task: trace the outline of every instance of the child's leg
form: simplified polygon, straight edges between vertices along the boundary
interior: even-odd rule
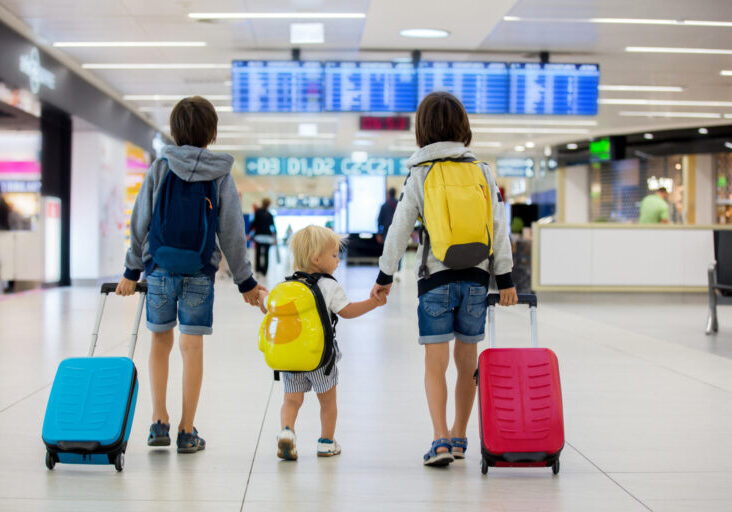
[[[434,431],[434,440],[449,437],[446,418],[447,389],[445,375],[449,361],[449,343],[443,343],[425,344],[425,389]],[[448,451],[444,447],[437,450],[438,453]]]
[[[451,433],[451,437],[465,438],[466,434],[467,424],[472,411],[476,389],[474,378],[475,370],[477,366],[477,345],[472,343],[464,343],[456,339],[454,350],[454,358],[457,369],[457,379],[455,393],[455,419]]]
[[[281,411],[281,428],[283,429],[288,428],[293,431],[295,423],[299,410],[303,403],[304,399],[304,392],[286,393],[284,395],[284,399]]]
[[[183,403],[181,420],[177,431],[183,430],[188,433],[193,433],[193,424],[201,389],[203,368],[203,335],[193,335],[181,333],[180,338],[180,347],[183,359]]]
[[[173,346],[174,340],[174,331],[171,329],[164,332],[153,332],[149,361],[150,381],[151,390],[153,405],[153,413],[152,418],[153,424],[159,420],[165,424],[169,424],[169,417],[166,402],[169,364],[169,356]]]
[[[317,395],[320,405],[321,431],[321,438],[332,440],[333,441],[337,418],[336,386],[333,386],[331,389],[323,393]]]

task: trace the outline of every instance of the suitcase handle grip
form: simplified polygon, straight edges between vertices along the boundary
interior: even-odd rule
[[[110,282],[101,284],[101,293],[106,294],[115,293],[118,283],[114,282]],[[141,293],[139,292],[146,293],[147,291],[147,284],[145,281],[136,283],[135,293]]]
[[[538,302],[536,294],[530,293],[532,294],[518,294],[518,304],[524,304],[530,307],[537,307]],[[487,295],[488,307],[496,306],[499,302],[500,298],[499,294],[492,293]]]

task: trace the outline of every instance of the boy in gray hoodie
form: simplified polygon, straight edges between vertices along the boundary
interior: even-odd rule
[[[154,161],[147,173],[136,200],[130,221],[130,245],[125,262],[126,270],[117,287],[117,295],[134,294],[136,282],[144,270],[147,281],[147,326],[153,332],[149,364],[153,407],[153,421],[148,439],[149,446],[170,446],[170,427],[166,401],[169,356],[174,342],[174,328],[180,320],[180,347],[183,359],[183,410],[178,428],[177,447],[178,453],[192,453],[205,449],[205,440],[199,436],[193,424],[201,388],[203,364],[203,334],[212,334],[214,287],[214,277],[221,260],[221,250],[225,254],[235,282],[245,301],[256,307],[260,290],[266,290],[254,280],[246,252],[245,230],[239,196],[231,173],[233,157],[227,154],[213,153],[205,148],[216,139],[218,118],[214,106],[207,100],[197,96],[183,99],[172,110],[170,118],[171,134],[177,145],[164,147],[161,158]],[[194,274],[176,272],[161,267],[162,256],[156,259],[153,254],[161,254],[157,247],[151,248],[151,235],[156,213],[155,208],[166,188],[165,183],[169,172],[175,175],[171,177],[189,183],[200,182],[216,193],[217,227],[215,234],[195,228],[195,232],[187,233],[188,225],[176,226],[184,238],[210,240],[210,260],[202,250],[202,268]],[[214,206],[206,196],[206,201],[212,211]],[[168,258],[172,266],[178,261]]]
[[[416,261],[426,264],[420,271],[418,282],[419,305],[418,309],[419,343],[425,346],[425,388],[434,431],[433,443],[422,461],[427,466],[444,466],[465,456],[467,445],[466,427],[472,410],[476,388],[472,377],[477,365],[477,343],[484,339],[487,303],[486,297],[491,271],[495,276],[500,293],[500,304],[506,306],[515,305],[518,299],[511,277],[512,253],[502,199],[493,175],[486,164],[478,162],[489,189],[486,198],[491,201],[493,216],[493,255],[471,268],[450,269],[422,244],[418,249]],[[389,292],[399,261],[406,249],[417,219],[425,216],[425,181],[431,168],[427,163],[442,160],[475,162],[475,156],[468,148],[472,135],[467,114],[459,100],[447,92],[434,92],[425,97],[416,113],[416,136],[419,149],[407,162],[410,171],[384,244],[383,254],[379,262],[380,272],[372,293]],[[458,373],[455,392],[455,416],[452,428],[448,429],[446,414],[447,389],[445,376],[450,354],[449,342],[455,338],[454,357]],[[451,225],[457,225],[468,219],[452,218]]]

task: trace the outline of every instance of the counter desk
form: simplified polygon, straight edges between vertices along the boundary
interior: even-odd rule
[[[707,290],[707,269],[714,260],[713,230],[732,229],[724,225],[652,225],[596,223],[592,224],[534,224],[532,246],[532,289],[540,291],[703,292]]]

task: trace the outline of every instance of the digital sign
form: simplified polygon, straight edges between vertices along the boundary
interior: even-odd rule
[[[232,66],[232,107],[234,112],[320,112],[322,108],[323,82],[323,66],[321,62],[277,61],[233,61]]]
[[[360,131],[409,131],[410,127],[410,116],[360,116]]]
[[[406,166],[407,158],[373,157],[363,161],[355,161],[350,158],[340,157],[250,157],[245,159],[245,174],[251,176],[303,176],[307,177],[324,176],[357,176],[362,175],[385,176],[406,176],[409,172]]]
[[[599,66],[595,64],[525,63],[514,63],[510,65],[509,114],[589,115],[597,115],[597,108],[599,77]]]
[[[504,114],[508,112],[509,69],[507,63],[491,62],[420,62],[418,69],[418,97],[420,102],[427,94],[436,91],[447,91],[460,99],[468,113],[479,114]]]
[[[535,163],[533,159],[527,157],[525,158],[498,158],[496,162],[496,174],[500,177],[507,177],[530,178],[534,176],[535,172]]]
[[[611,160],[611,142],[609,137],[605,137],[590,142],[589,146],[590,158],[590,162],[602,162]]]
[[[414,66],[410,63],[372,62],[325,62],[325,110],[337,112],[415,112],[417,101],[417,78]]]

